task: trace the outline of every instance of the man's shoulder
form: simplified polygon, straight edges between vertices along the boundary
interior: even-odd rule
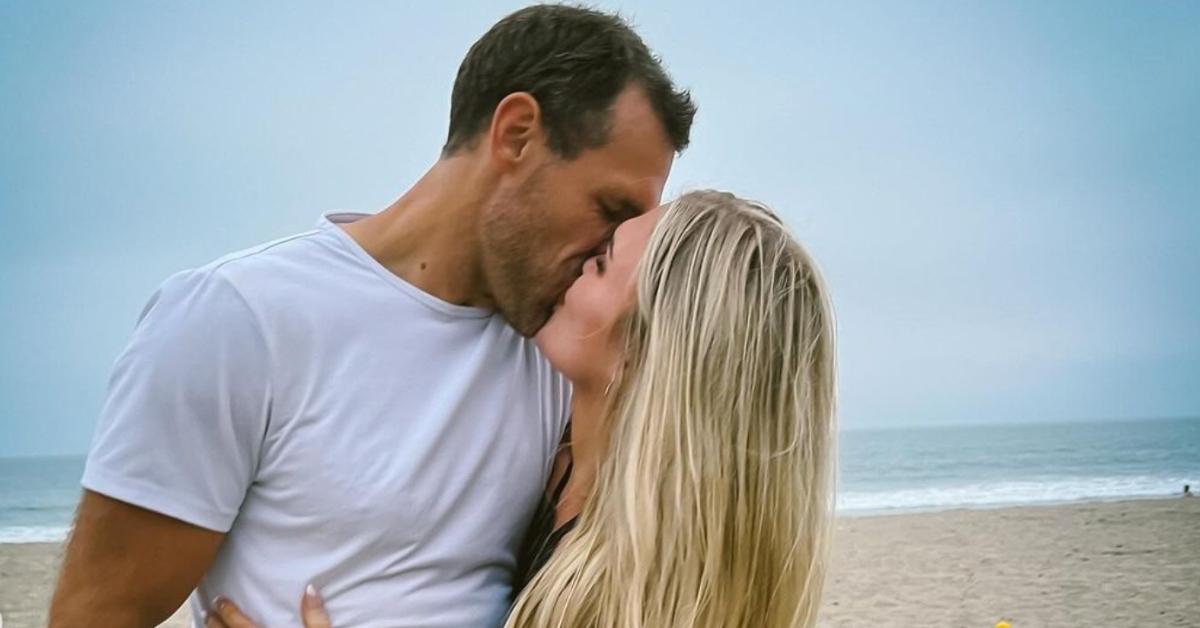
[[[322,231],[317,229],[280,238],[222,256],[203,265],[175,272],[161,283],[144,307],[139,322],[153,310],[160,309],[164,311],[182,308],[194,311],[198,315],[211,315],[215,309],[233,317],[237,312],[255,313],[287,293],[295,296],[298,287],[303,288],[313,267],[329,267],[329,246],[322,242]]]
[[[253,281],[262,276],[275,276],[290,269],[302,269],[306,264],[319,263],[323,247],[320,244],[322,230],[315,229],[280,238],[226,254],[192,271],[201,274],[217,275],[236,284],[241,281]]]
[[[287,306],[290,299],[320,295],[327,278],[335,283],[349,258],[326,229],[315,229],[274,240],[227,254],[208,263],[184,273],[201,276],[227,284],[251,305],[270,306],[273,302]]]

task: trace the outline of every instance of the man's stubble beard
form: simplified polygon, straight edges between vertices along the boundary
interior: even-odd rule
[[[541,173],[539,169],[518,189],[512,193],[498,198],[488,207],[482,224],[481,243],[482,272],[497,310],[516,331],[525,337],[531,337],[543,326],[551,313],[555,295],[544,294],[547,290],[556,288],[559,280],[548,266],[550,262],[540,260],[537,252],[547,245],[539,227],[547,222],[540,192]]]

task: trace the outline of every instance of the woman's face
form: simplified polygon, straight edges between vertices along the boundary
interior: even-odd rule
[[[636,269],[664,207],[658,207],[623,223],[616,229],[607,252],[589,259],[583,266],[582,274],[566,292],[550,318],[535,337],[536,342],[553,366],[565,375],[577,387],[587,386],[604,387],[611,381],[620,358],[621,349],[617,335],[616,322],[633,306],[636,292]]]

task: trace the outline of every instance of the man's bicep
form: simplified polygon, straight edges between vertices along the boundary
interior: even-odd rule
[[[90,625],[99,618],[105,618],[105,626],[153,626],[169,617],[186,599],[210,565],[224,537],[223,533],[200,527],[90,491],[85,490],[67,550],[51,608],[50,626]]]
[[[160,289],[116,363],[81,483],[86,489],[212,530],[228,530],[237,516],[258,467],[269,419],[271,363],[264,334],[253,312],[232,283],[210,270],[177,274]]]

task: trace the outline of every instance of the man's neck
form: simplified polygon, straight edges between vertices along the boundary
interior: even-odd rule
[[[486,200],[486,176],[467,158],[441,159],[406,193],[381,212],[344,226],[344,230],[369,254],[391,272],[425,292],[449,303],[491,309],[494,305],[486,294],[482,278],[477,226],[481,207]]]

